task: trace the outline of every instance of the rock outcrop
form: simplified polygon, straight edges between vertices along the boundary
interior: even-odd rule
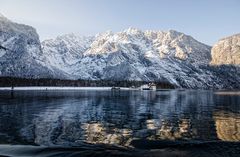
[[[231,65],[240,65],[240,34],[237,34],[220,40],[213,46],[212,51],[212,59],[211,64],[214,65],[220,65],[224,64]]]

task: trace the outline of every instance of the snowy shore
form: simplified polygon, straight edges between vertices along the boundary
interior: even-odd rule
[[[14,87],[13,89],[14,91],[23,90],[46,90],[44,91],[49,90],[110,90],[113,88],[111,87],[52,87],[48,86],[44,87],[28,86],[30,87]],[[0,87],[0,91],[6,90],[7,91],[12,90],[12,88],[10,87]],[[137,90],[135,89],[123,87],[120,87],[121,90]]]

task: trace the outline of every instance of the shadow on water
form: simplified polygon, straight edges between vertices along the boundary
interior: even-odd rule
[[[109,91],[30,91],[0,92],[0,141],[2,145],[0,147],[0,154],[8,156],[16,156],[13,153],[17,154],[26,153],[22,156],[32,156],[27,153],[34,152],[40,156],[45,156],[41,153],[51,154],[68,155],[74,155],[89,156],[93,155],[100,156],[114,155],[125,156],[142,156],[142,152],[148,156],[157,156],[161,155],[170,156],[198,156],[196,155],[206,156],[210,154],[232,156],[239,154],[240,128],[240,99],[239,95],[233,94],[219,94],[212,91],[200,91],[188,90],[184,91],[170,90],[168,91],[119,91],[115,92]],[[37,145],[35,147],[25,145]],[[8,146],[13,144],[16,146]]]

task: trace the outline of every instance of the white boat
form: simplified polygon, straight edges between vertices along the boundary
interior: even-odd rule
[[[156,91],[156,85],[153,83],[148,83],[150,84],[145,84],[140,87],[141,90],[151,90]]]

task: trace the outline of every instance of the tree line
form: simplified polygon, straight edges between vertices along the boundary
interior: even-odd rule
[[[169,83],[165,82],[152,82],[142,81],[122,80],[118,81],[114,80],[65,80],[61,79],[41,78],[37,78],[39,79],[33,78],[27,78],[7,77],[0,77],[0,86],[3,87],[11,87],[30,86],[58,86],[62,87],[66,86],[71,87],[139,87],[144,84],[152,83],[156,83],[157,88],[165,88],[169,89],[170,88],[174,88],[174,86]]]

